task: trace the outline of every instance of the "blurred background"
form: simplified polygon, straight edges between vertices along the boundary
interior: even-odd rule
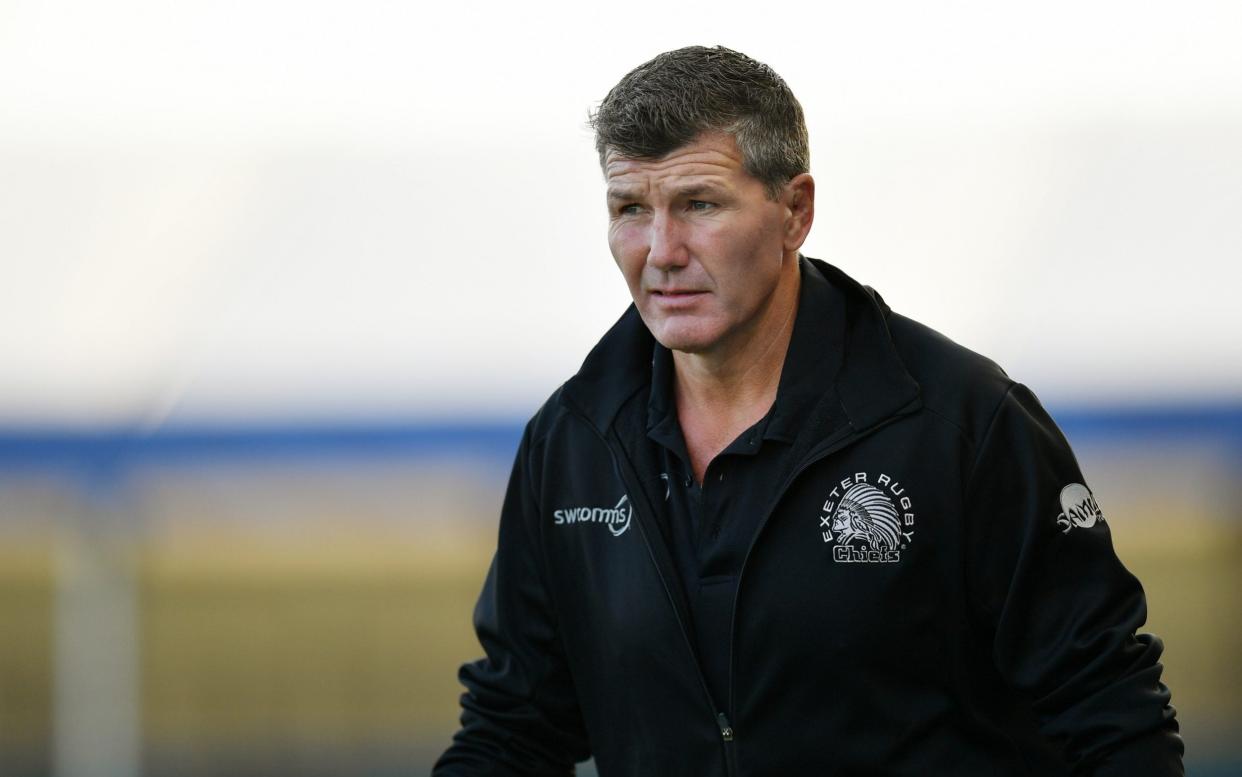
[[[623,73],[661,51],[693,43],[729,45],[770,64],[787,79],[807,111],[820,207],[805,253],[829,260],[882,292],[893,307],[988,355],[1037,391],[1072,441],[1127,563],[1145,583],[1194,774],[1242,774],[1242,485],[1242,6],[1234,2],[836,3],[796,6],[525,3],[109,2],[0,0],[0,773],[8,777],[155,777],[163,775],[424,774],[457,725],[456,666],[479,655],[469,616],[491,553],[503,485],[524,419],[562,382],[629,301],[606,248],[602,185],[585,116]]]

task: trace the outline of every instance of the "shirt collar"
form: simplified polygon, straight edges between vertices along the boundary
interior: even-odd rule
[[[833,401],[844,415],[843,421],[857,433],[868,429],[898,414],[912,412],[920,406],[919,387],[905,368],[888,328],[889,309],[879,295],[832,266],[814,259],[801,258],[804,280],[819,276],[844,302],[837,314],[844,316],[844,327],[831,326],[810,336],[836,337],[842,345]],[[632,304],[588,355],[579,372],[554,395],[557,403],[573,411],[605,435],[627,400],[637,397],[651,386],[653,338]]]

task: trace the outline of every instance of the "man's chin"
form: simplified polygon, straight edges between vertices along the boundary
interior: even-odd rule
[[[708,351],[715,340],[700,334],[696,335],[684,332],[665,332],[655,335],[655,339],[663,346],[670,350],[693,354],[699,354]]]
[[[694,354],[700,354],[711,350],[720,341],[722,330],[719,321],[711,319],[705,321],[702,316],[677,315],[667,317],[663,316],[650,320],[644,316],[644,323],[657,341],[663,346],[671,350]]]

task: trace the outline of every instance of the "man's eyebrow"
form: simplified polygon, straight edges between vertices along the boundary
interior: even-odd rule
[[[631,187],[619,187],[609,187],[607,190],[607,198],[609,201],[630,200],[638,198],[638,189]]]
[[[678,196],[692,198],[707,195],[719,196],[724,193],[724,189],[716,184],[709,182],[696,182],[674,188],[672,193]]]
[[[691,198],[708,195],[713,196],[721,196],[726,190],[714,182],[692,182],[680,186],[676,186],[671,189],[670,193],[675,196],[687,198]],[[633,187],[618,187],[607,189],[607,200],[612,201],[631,200],[641,198],[641,189]]]

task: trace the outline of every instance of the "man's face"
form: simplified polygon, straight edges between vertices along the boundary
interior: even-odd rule
[[[608,236],[611,252],[626,281],[641,317],[656,339],[667,348],[695,353],[725,353],[770,319],[786,312],[772,310],[778,286],[797,276],[788,268],[795,255],[788,250],[788,222],[792,213],[785,202],[770,200],[763,184],[743,169],[743,160],[731,135],[709,132],[658,160],[635,160],[610,152],[605,159],[610,224]]]

